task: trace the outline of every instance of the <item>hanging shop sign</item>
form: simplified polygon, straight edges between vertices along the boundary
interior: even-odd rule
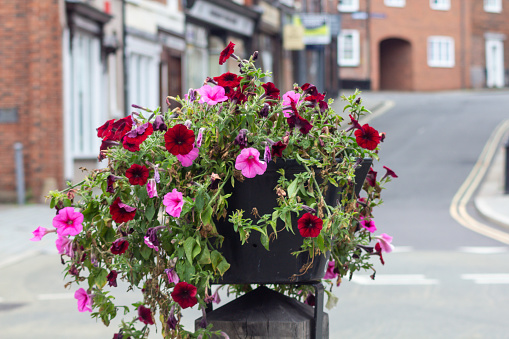
[[[330,23],[328,14],[310,13],[301,13],[297,18],[300,22],[304,29],[304,45],[326,45],[330,44],[331,40]]]

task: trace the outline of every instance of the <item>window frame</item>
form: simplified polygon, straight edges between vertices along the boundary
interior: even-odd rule
[[[337,7],[337,8],[339,12],[355,12],[359,11],[359,0],[348,0],[351,2],[348,4],[341,4],[339,0]]]
[[[338,36],[338,66],[343,67],[356,67],[360,66],[360,34],[358,30],[350,29],[343,29]],[[352,36],[352,57],[348,59],[344,57],[345,45],[345,36]]]
[[[406,0],[384,0],[384,5],[388,7],[395,7],[402,8],[406,6]]]
[[[450,10],[451,6],[451,4],[450,0],[430,0],[430,8],[434,10],[439,10],[446,11]]]
[[[492,13],[501,13],[502,11],[502,0],[483,0],[483,8],[485,12]]]
[[[440,68],[453,68],[455,65],[455,45],[454,38],[447,36],[429,36],[427,40],[427,63],[429,67]],[[433,49],[436,45],[438,48],[438,52]],[[445,54],[448,58],[443,58]]]

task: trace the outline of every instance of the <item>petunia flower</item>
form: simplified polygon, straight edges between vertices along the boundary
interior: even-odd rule
[[[177,191],[178,190],[174,188],[171,192],[166,194],[163,199],[163,203],[166,207],[166,212],[170,215],[177,218],[180,217],[183,205],[184,205],[185,201],[184,201],[182,193]]]
[[[367,123],[359,129],[355,131],[356,140],[357,144],[363,148],[370,150],[374,150],[380,142],[380,136],[377,130],[371,127]]]
[[[325,275],[324,274],[324,279],[333,279],[337,277],[339,273],[335,272],[335,262],[334,260],[330,260],[328,263],[327,269]]]
[[[270,162],[272,158],[271,155],[271,147],[268,145],[265,146],[264,156],[264,160],[266,163]]]
[[[244,148],[238,156],[237,155],[235,166],[236,169],[241,171],[243,176],[247,178],[253,178],[257,175],[261,175],[265,172],[267,167],[267,163],[259,160],[260,152],[254,148]]]
[[[129,242],[126,240],[122,238],[118,238],[120,239],[117,239],[113,242],[111,247],[110,250],[112,254],[119,255],[125,253],[129,246]]]
[[[383,265],[385,264],[382,254],[382,248],[379,242],[378,241],[374,248],[376,252],[375,254],[379,256],[380,258],[381,264]]]
[[[53,218],[53,225],[57,230],[57,234],[62,236],[71,235],[71,236],[79,234],[83,229],[82,223],[84,218],[83,213],[75,211],[73,207],[65,207],[59,211],[58,215]]]
[[[301,236],[306,237],[318,237],[323,227],[323,220],[316,216],[310,213],[305,213],[298,221],[298,228]]]
[[[301,116],[300,115],[296,109],[293,110],[294,114],[287,118],[287,123],[289,124],[290,128],[298,128],[301,133],[305,135],[309,133],[309,132],[313,126],[309,121]],[[292,109],[294,106],[294,104],[292,104]]]
[[[193,146],[192,150],[188,153],[184,155],[176,155],[177,159],[179,160],[183,167],[188,167],[192,165],[194,161],[198,156],[199,154],[199,150],[198,148]]]
[[[234,143],[240,147],[241,149],[245,148],[248,144],[247,143],[247,134],[248,130],[246,129],[241,129],[238,134],[234,140]]]
[[[385,166],[382,167],[385,169],[386,169],[386,174],[382,177],[381,181],[385,179],[385,178],[389,176],[393,178],[398,178],[398,177],[394,171],[393,171],[389,168]]]
[[[272,82],[269,82],[262,84],[262,86],[265,90],[265,94],[269,99],[278,100],[280,99],[280,90],[277,88],[275,86]]]
[[[189,153],[193,149],[195,140],[195,135],[193,131],[189,129],[183,124],[177,124],[171,128],[166,132],[164,136],[165,142],[165,146],[168,151],[169,152],[174,155],[184,155]]]
[[[378,243],[381,249],[381,251],[388,253],[392,252],[394,248],[395,247],[391,244],[393,237],[390,236],[384,233],[383,233],[379,236],[375,236],[375,237],[378,241]]]
[[[157,188],[157,184],[155,178],[152,178],[147,181],[146,190],[147,188],[147,193],[149,198],[158,197]]]
[[[166,323],[170,329],[175,330],[178,322],[175,316],[175,304],[173,304],[167,319]]]
[[[314,294],[309,292],[304,302],[306,304],[311,306],[315,306],[316,302],[316,299]]]
[[[107,275],[108,285],[112,287],[117,287],[117,278],[118,274],[116,270],[111,270],[109,274]]]
[[[150,325],[154,325],[154,320],[151,309],[149,308],[147,308],[142,305],[140,305],[137,310],[138,314],[138,320],[139,320],[145,324]]]
[[[113,183],[119,179],[120,177],[115,176],[111,174],[107,176],[107,187],[106,192],[108,192],[112,194],[116,193],[115,192],[113,185]]]
[[[74,257],[73,243],[72,242],[67,236],[58,236],[58,237],[55,242],[55,244],[59,254],[63,254],[67,255],[72,258]]]
[[[191,307],[197,304],[197,300],[196,296],[197,292],[197,288],[191,284],[184,282],[179,282],[174,288],[173,293],[172,291],[171,296],[175,302],[177,302],[183,309]]]
[[[170,269],[165,269],[164,272],[166,273],[168,278],[168,282],[171,283],[178,284],[180,280],[178,275],[174,268],[168,268]]]
[[[162,115],[157,115],[152,125],[154,131],[167,131],[168,128],[164,120]]]
[[[112,218],[115,222],[120,224],[120,223],[129,221],[133,219],[134,219],[136,212],[136,208],[125,204],[120,200],[120,197],[117,197],[109,208]]]
[[[29,240],[31,241],[39,241],[48,233],[49,233],[47,229],[43,227],[39,226],[39,227],[32,232],[32,234],[35,236]]]
[[[130,168],[126,170],[126,176],[129,180],[130,185],[138,185],[142,186],[146,184],[149,176],[149,169],[145,166],[144,165],[132,164]]]
[[[297,93],[293,91],[289,91],[284,94],[283,93],[283,98],[282,105],[285,106],[291,106],[292,103],[296,105],[297,106],[299,102],[301,95],[300,93]],[[287,118],[291,116],[292,114],[292,110],[290,109],[285,109],[287,110],[283,110],[284,116]]]
[[[366,177],[366,181],[370,186],[375,187],[376,185],[376,180],[377,172],[375,171],[370,167],[370,168]]]
[[[232,88],[240,86],[240,82],[243,78],[244,77],[240,77],[235,74],[230,72],[225,72],[227,73],[224,73],[220,76],[212,78],[217,82],[219,86],[224,87],[230,87]]]
[[[158,245],[159,247],[159,242],[157,234],[157,231],[161,229],[165,228],[165,226],[156,226],[158,227],[154,227],[148,228],[144,238],[144,243],[149,247],[157,251],[159,250]]]
[[[123,147],[131,152],[135,152],[140,150],[140,146],[153,132],[153,128],[152,124],[147,122],[147,123],[141,125],[132,130],[125,134],[123,141]]]
[[[227,47],[220,53],[219,62],[220,65],[223,65],[226,61],[234,52],[234,48],[235,44],[234,43],[230,41]]]
[[[374,221],[368,218],[361,216],[359,222],[361,227],[365,228],[367,230],[371,233],[374,233],[377,229],[375,225]]]
[[[74,297],[78,302],[78,308],[79,312],[83,312],[87,311],[92,312],[92,307],[91,309],[92,303],[92,295],[88,293],[82,287],[75,292]]]
[[[288,146],[281,141],[278,141],[278,142],[272,145],[271,148],[271,153],[272,157],[282,157],[282,153],[286,148]]]
[[[199,129],[198,135],[196,139],[196,147],[200,148],[202,144],[203,140],[203,134],[205,130],[206,129],[202,127],[202,128]]]
[[[264,103],[263,107],[262,108],[258,113],[259,116],[263,118],[264,118],[268,117],[270,108],[270,105],[268,103]]]
[[[113,121],[113,119],[108,121],[97,129],[99,138],[116,141],[120,141],[124,136],[127,133],[132,130],[133,122],[132,117],[128,116],[117,120],[118,121]]]
[[[200,95],[200,98],[199,103],[206,103],[209,105],[214,105],[220,102],[222,102],[228,100],[228,98],[225,94],[225,90],[224,87],[220,86],[216,86],[212,87],[208,85],[204,85],[199,89],[197,90]]]
[[[349,116],[351,121],[350,124],[351,126],[345,131],[347,132],[354,129],[362,129],[362,127],[356,119],[350,114]]]

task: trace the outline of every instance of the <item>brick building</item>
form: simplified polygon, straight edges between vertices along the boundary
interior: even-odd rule
[[[508,86],[507,71],[509,64],[509,44],[504,41],[509,34],[509,24],[506,18],[509,11],[509,0],[423,0],[417,1],[395,0],[341,0],[338,9],[342,14],[342,31],[339,38],[339,53],[340,77],[344,87],[369,88],[373,90],[447,90],[451,89]]]

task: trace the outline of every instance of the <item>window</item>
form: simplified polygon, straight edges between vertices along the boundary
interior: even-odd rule
[[[406,0],[384,0],[384,4],[389,7],[404,7],[406,4]]]
[[[428,65],[431,67],[453,67],[455,64],[454,46],[454,42],[453,38],[444,36],[432,36],[428,38]]]
[[[430,0],[430,5],[431,9],[438,10],[449,10],[450,8],[450,0]]]
[[[354,67],[359,66],[360,62],[360,51],[359,32],[356,30],[342,30],[338,38],[338,66],[345,66]]]
[[[502,1],[500,0],[484,0],[484,9],[486,12],[499,13],[502,11]]]
[[[359,0],[339,0],[338,9],[338,11],[343,12],[355,12],[359,10]]]

